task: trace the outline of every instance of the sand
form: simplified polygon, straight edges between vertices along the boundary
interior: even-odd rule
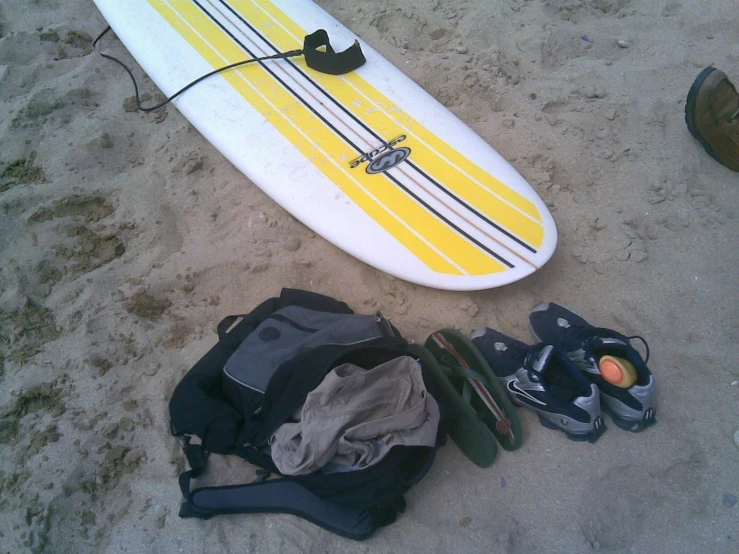
[[[553,259],[535,275],[500,289],[469,293],[430,290],[389,277],[343,253],[295,220],[238,172],[171,106],[150,116],[126,110],[132,87],[121,69],[90,52],[89,40],[106,26],[90,0],[3,0],[0,11],[0,552],[590,552],[739,552],[739,450],[732,439],[739,424],[738,347],[739,177],[710,158],[687,131],[682,114],[687,90],[702,68],[713,63],[739,84],[739,20],[735,0],[467,0],[453,3],[436,0],[323,0],[319,3],[439,99],[515,165],[551,207],[561,238]],[[223,316],[250,310],[285,285],[334,295],[359,312],[383,311],[407,337],[420,340],[442,326],[468,331],[487,325],[530,342],[526,313],[539,301],[558,301],[601,325],[648,338],[659,389],[658,425],[641,434],[629,434],[612,425],[596,445],[575,443],[541,426],[530,412],[521,413],[527,435],[521,451],[501,453],[492,468],[476,469],[452,443],[442,448],[430,474],[408,494],[408,510],[397,523],[361,544],[339,538],[295,517],[276,515],[232,516],[203,521],[177,518],[180,496],[175,477],[184,464],[179,441],[168,434],[167,402],[176,382],[215,342],[214,327]],[[213,459],[226,477],[250,472],[242,461]],[[140,70],[113,36],[105,48]],[[145,78],[141,86],[154,96],[158,90]]]

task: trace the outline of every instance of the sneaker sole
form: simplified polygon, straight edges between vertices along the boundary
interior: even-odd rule
[[[544,427],[548,429],[560,431],[566,435],[568,439],[577,442],[584,442],[595,443],[605,431],[607,428],[601,415],[596,418],[595,428],[591,431],[587,433],[578,433],[580,434],[569,433],[562,428],[544,418],[536,409],[524,404],[514,398],[510,398],[514,405],[534,411],[537,414],[540,424]]]
[[[606,427],[601,415],[596,419],[595,428],[590,433],[584,434],[576,434],[568,433],[564,430],[556,425],[545,419],[539,414],[539,420],[541,425],[549,429],[562,431],[566,435],[568,439],[577,442],[588,442],[592,444],[596,442],[605,431]]]
[[[629,432],[638,433],[643,431],[656,423],[655,413],[654,409],[648,409],[641,420],[637,421],[624,419],[619,416],[614,412],[604,403],[602,406],[602,410],[607,413],[612,419],[615,425],[621,429]]]
[[[718,69],[711,67],[707,67],[697,77],[691,87],[688,94],[685,107],[685,120],[688,128],[693,137],[698,140],[710,156],[723,165],[723,162],[719,159],[711,146],[700,134],[697,130],[695,119],[695,104],[698,91],[710,74]]]

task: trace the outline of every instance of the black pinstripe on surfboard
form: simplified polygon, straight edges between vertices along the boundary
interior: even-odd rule
[[[480,219],[532,253],[537,253],[536,249],[490,219],[468,204],[418,166],[408,158],[405,162],[433,185]],[[387,144],[387,141],[360,119],[353,114],[340,102],[289,59],[283,61],[289,65],[318,91],[323,95],[355,122],[382,144]],[[216,0],[228,10],[269,48],[276,53],[280,53],[279,49],[264,36],[225,0]]]
[[[515,268],[514,264],[486,246],[450,221],[392,176],[387,173],[382,174],[417,202],[447,225],[469,241],[508,267]],[[256,62],[268,73],[318,118],[360,155],[365,152],[355,144],[319,113],[303,98],[298,94],[269,68],[264,62]],[[251,57],[258,57],[232,33],[212,14],[197,0],[191,0],[196,6]]]

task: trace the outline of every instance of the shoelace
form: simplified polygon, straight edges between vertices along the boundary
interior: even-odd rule
[[[520,348],[515,354],[519,354],[524,357],[523,366],[530,370],[533,365],[534,361],[539,359],[544,348],[549,345],[541,343],[532,347],[527,347],[526,349]],[[554,353],[556,353],[560,350],[554,346]]]
[[[604,337],[609,338],[616,338],[622,340],[631,346],[631,341],[639,339],[645,347],[646,353],[644,363],[648,363],[650,355],[650,351],[648,343],[643,337],[638,335],[630,336],[626,336],[607,328],[589,327],[583,327],[575,330],[574,336],[584,342],[587,342],[595,338],[600,338]]]
[[[527,358],[531,350],[529,346],[520,346],[513,344],[507,344],[507,349],[511,360],[521,364],[522,367],[525,363]]]

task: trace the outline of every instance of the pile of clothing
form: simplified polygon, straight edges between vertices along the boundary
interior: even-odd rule
[[[184,498],[180,516],[208,518],[223,513],[281,512],[295,514],[343,536],[361,540],[394,521],[405,508],[404,494],[429,471],[438,448],[449,435],[471,462],[486,468],[495,461],[499,445],[510,452],[521,447],[524,433],[513,404],[535,410],[544,426],[564,431],[570,439],[595,442],[605,429],[601,405],[619,427],[638,433],[655,423],[656,391],[654,377],[646,366],[650,351],[642,337],[627,337],[614,330],[593,326],[580,316],[552,302],[534,307],[528,319],[539,343],[530,345],[487,327],[473,332],[470,338],[451,328],[431,333],[424,345],[410,344],[382,314],[357,315],[343,302],[310,292],[284,289],[280,297],[269,299],[248,314],[228,317],[218,325],[219,341],[182,379],[169,402],[172,433],[184,437],[184,450],[191,468],[178,478]],[[191,481],[205,471],[208,453],[237,455],[261,468],[254,483],[191,489]],[[644,359],[630,343],[640,338],[647,349]]]
[[[378,463],[397,445],[431,447],[435,446],[440,414],[438,404],[425,388],[419,362],[408,356],[401,356],[368,370],[349,363],[343,364],[331,370],[319,386],[309,393],[302,408],[294,414],[293,421],[281,425],[270,440],[272,459],[282,475],[301,475],[316,472],[331,473],[361,470]]]

